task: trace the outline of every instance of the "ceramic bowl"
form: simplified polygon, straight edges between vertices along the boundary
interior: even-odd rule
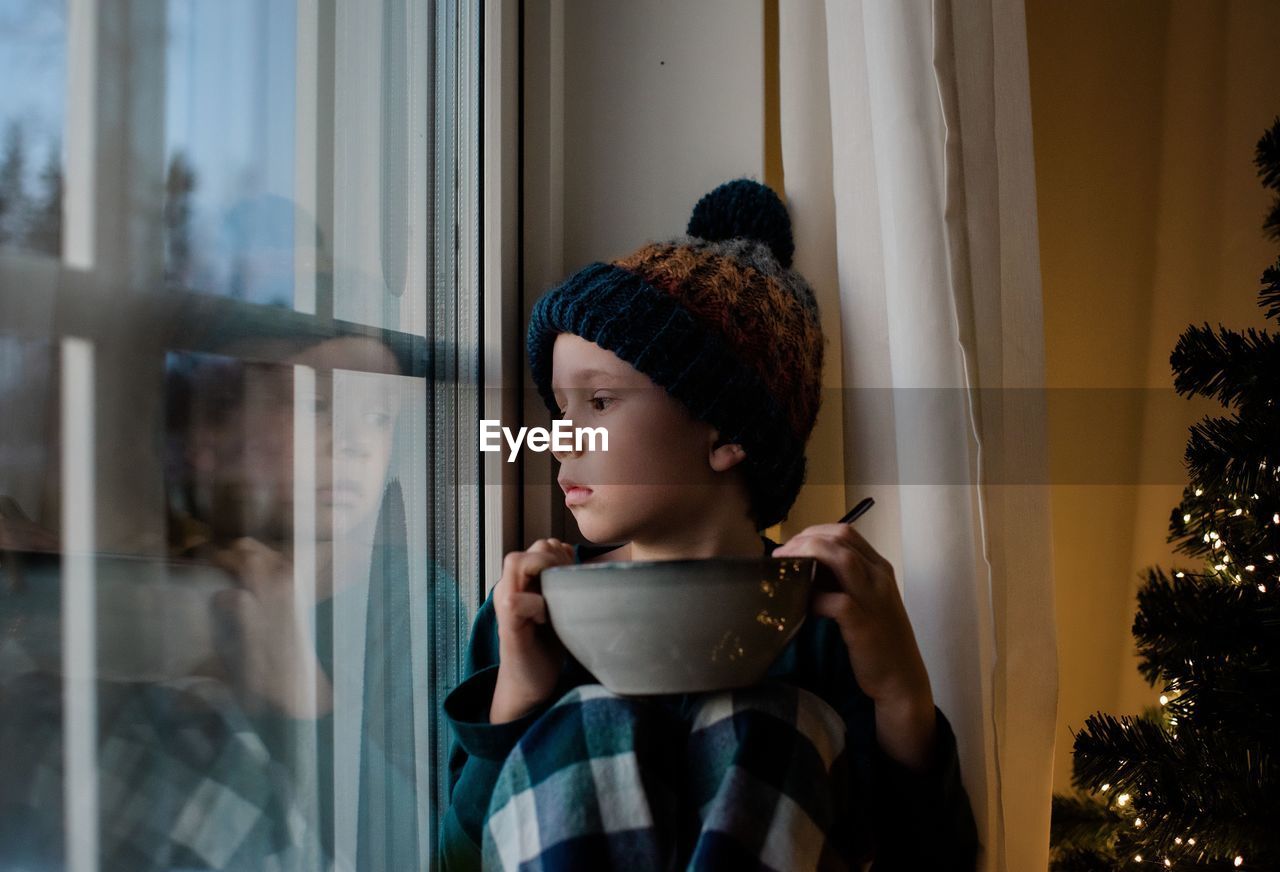
[[[569,652],[608,689],[618,694],[645,695],[707,691],[750,685],[760,680],[804,622],[818,561],[810,557],[745,557],[660,561],[629,561],[564,565],[543,570],[540,582],[553,628]]]

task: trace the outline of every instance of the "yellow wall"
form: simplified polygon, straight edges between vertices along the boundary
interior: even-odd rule
[[[1053,495],[1054,552],[1061,676],[1055,790],[1069,789],[1072,736],[1091,712],[1136,713],[1159,695],[1138,676],[1131,629],[1138,575],[1146,566],[1176,563],[1166,541],[1168,517],[1181,492],[1181,482],[1155,472],[1179,467],[1188,424],[1215,407],[1177,400],[1167,359],[1181,331],[1191,322],[1240,328],[1265,325],[1256,301],[1259,273],[1275,259],[1276,247],[1262,239],[1259,228],[1269,201],[1252,168],[1253,145],[1280,110],[1280,68],[1272,43],[1280,28],[1280,4],[1265,0],[1116,3],[1112,0],[1026,0],[1045,320],[1047,383],[1050,388],[1153,388],[1112,396],[1111,445],[1080,444],[1078,423],[1068,419],[1050,391],[1051,461],[1057,483],[1079,470],[1087,452],[1109,452],[1116,461],[1105,484],[1054,484]]]

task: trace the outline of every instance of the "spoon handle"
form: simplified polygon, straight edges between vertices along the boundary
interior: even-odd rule
[[[872,498],[868,497],[862,500],[858,503],[847,513],[841,518],[839,523],[852,523],[873,506],[875,501]]]

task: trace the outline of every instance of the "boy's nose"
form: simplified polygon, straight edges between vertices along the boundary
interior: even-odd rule
[[[552,449],[553,456],[558,460],[563,463],[565,459],[571,459],[579,457],[584,453],[583,451],[574,449],[564,450],[564,451]]]

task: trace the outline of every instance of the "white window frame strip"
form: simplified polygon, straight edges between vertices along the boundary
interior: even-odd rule
[[[334,318],[421,336],[426,336],[429,282],[427,252],[430,126],[428,97],[410,86],[429,70],[430,6],[395,0],[406,5],[406,68],[409,74],[400,108],[405,117],[402,142],[388,143],[382,138],[387,91],[399,85],[382,80],[383,29],[387,3],[336,5],[333,110],[334,114],[333,275]],[[405,262],[396,288],[391,286],[397,276],[387,276],[383,253],[385,228],[398,222],[407,226]],[[387,213],[386,204],[385,161],[403,158],[407,179],[403,214]]]
[[[86,339],[68,336],[61,341],[61,405],[62,569],[63,745],[63,782],[65,855],[69,872],[95,872],[98,868],[99,844],[99,795],[97,761],[96,627],[94,503],[94,345]]]
[[[336,596],[340,569],[357,563],[367,564],[370,555],[361,551],[361,561],[353,561],[348,550],[361,547],[349,538],[331,534],[332,557],[330,561],[334,596],[330,632],[333,671],[330,677],[333,695],[333,739],[332,782],[334,862],[336,870],[355,870],[358,857],[360,778],[363,721],[365,714],[364,689],[368,640],[366,636],[369,596],[354,599]],[[339,461],[339,431],[352,424],[344,418],[357,412],[348,405],[361,392],[379,390],[375,375],[334,368],[331,372],[329,403],[331,436],[329,456],[320,460],[330,466],[330,481],[337,483],[342,477]]]
[[[308,365],[293,366],[293,577],[293,620],[297,623],[295,639],[315,639],[314,608],[316,600],[316,415],[315,411],[316,371]],[[304,787],[295,793],[306,820],[314,825],[320,821],[318,790],[305,790],[306,785],[319,785],[317,760],[318,742],[316,721],[300,718],[295,744],[288,751],[295,755],[294,771],[299,773],[298,783]],[[303,657],[299,686],[294,689],[304,712],[317,712],[317,695],[318,665],[314,657]],[[320,857],[310,858],[319,863]]]
[[[460,355],[458,376],[459,414],[455,424],[458,470],[458,517],[481,518],[480,490],[481,476],[478,417],[484,401],[481,385],[481,369],[485,340],[473,301],[480,301],[483,288],[480,269],[481,221],[479,186],[483,169],[479,107],[482,95],[482,73],[478,56],[482,41],[480,3],[458,3],[457,20],[458,79],[457,120],[458,189],[454,200],[457,210],[458,345]],[[484,563],[475,547],[458,548],[458,575],[464,579],[479,579]],[[465,535],[464,541],[470,546],[479,532],[473,529]]]
[[[295,75],[294,186],[295,216],[313,216],[311,221],[294,219],[294,310],[309,314],[316,314],[316,271],[318,259],[317,230],[320,225],[317,185],[318,84],[320,59],[319,44],[319,15],[318,0],[296,0]]]
[[[67,0],[67,31],[68,35],[65,155],[62,256],[68,267],[87,270],[94,266],[95,242],[94,221],[95,215],[96,107],[98,24],[98,0]]]
[[[484,55],[483,180],[482,229],[484,254],[480,292],[484,295],[482,337],[484,395],[481,399],[484,418],[513,423],[518,419],[523,354],[520,334],[523,321],[519,308],[518,241],[519,202],[518,178],[519,106],[519,10],[517,4],[500,0],[487,0],[484,9]],[[482,458],[483,504],[483,538],[482,571],[484,580],[500,578],[503,555],[518,548],[520,502],[518,466],[504,461],[497,452],[485,452]]]

